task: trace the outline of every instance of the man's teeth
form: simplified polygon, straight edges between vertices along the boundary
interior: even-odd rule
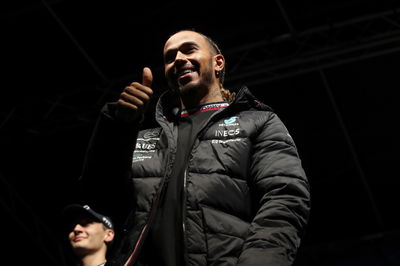
[[[190,73],[193,71],[191,70],[186,70],[182,72],[181,75],[188,74],[186,73]]]

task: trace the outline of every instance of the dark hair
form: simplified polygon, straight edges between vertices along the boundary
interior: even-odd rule
[[[214,40],[213,40],[208,36],[204,34],[197,32],[198,33],[204,37],[208,42],[213,49],[216,55],[217,54],[222,54],[221,50]],[[222,88],[223,86],[225,75],[225,65],[224,68],[220,71],[219,76],[220,84]]]
[[[219,73],[220,91],[222,96],[225,101],[232,102],[234,101],[236,97],[236,93],[224,88],[223,86],[225,77],[226,67],[226,62],[224,66],[224,67]],[[208,36],[202,33],[192,30],[192,31],[197,33],[203,36],[207,41],[210,45],[214,51],[215,54],[222,54],[221,50],[215,41],[213,40]]]

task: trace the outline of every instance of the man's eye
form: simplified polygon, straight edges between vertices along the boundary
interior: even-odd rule
[[[167,54],[164,58],[165,63],[171,63],[174,59],[174,55],[170,54],[168,56]]]
[[[183,51],[185,54],[189,54],[193,52],[194,51],[194,47],[189,47]]]

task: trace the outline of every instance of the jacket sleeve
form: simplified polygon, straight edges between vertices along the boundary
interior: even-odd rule
[[[255,266],[261,265],[282,266],[292,265],[308,220],[310,208],[310,196],[309,185],[294,143],[285,126],[275,113],[271,113],[260,128],[258,134],[254,139],[250,173],[250,189],[252,193],[255,215],[249,229],[248,235],[245,240],[243,249],[238,261],[238,265]]]
[[[131,168],[132,156],[138,132],[139,125],[126,125],[114,119],[114,115],[115,103],[108,103],[103,108],[100,113],[88,146],[86,153],[81,176],[79,181],[81,196],[85,203],[91,205],[101,213],[111,216],[115,224],[117,229],[123,224],[132,206],[132,199]]]

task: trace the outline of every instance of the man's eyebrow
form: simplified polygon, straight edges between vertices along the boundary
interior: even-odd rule
[[[181,46],[194,46],[198,47],[198,44],[196,42],[190,41],[189,41],[182,43]]]
[[[165,51],[165,55],[167,55],[174,51],[178,50],[181,47],[194,46],[199,47],[199,46],[196,42],[190,41],[186,41],[188,42],[182,42],[184,43],[180,44],[178,48],[171,48]]]

